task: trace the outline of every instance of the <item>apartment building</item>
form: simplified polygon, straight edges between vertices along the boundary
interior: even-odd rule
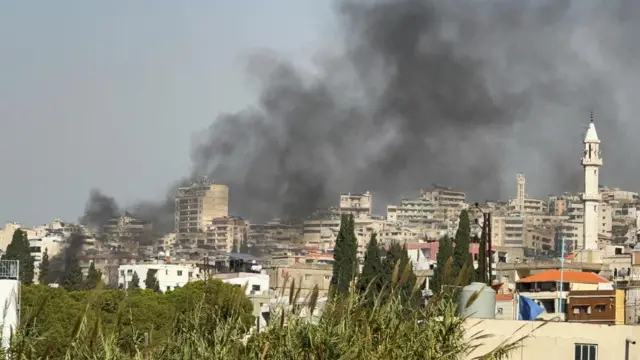
[[[368,191],[360,194],[344,193],[340,194],[339,210],[340,214],[350,214],[357,218],[370,218],[372,213],[372,194]]]
[[[616,188],[609,188],[602,185],[599,190],[603,202],[631,203],[637,203],[640,199],[639,194],[636,192],[627,191]]]
[[[338,232],[339,232],[341,219],[337,218],[327,219],[306,220],[303,224],[303,241],[306,247],[318,248],[322,250],[328,250],[333,249]],[[358,254],[362,257],[373,232],[380,233],[384,230],[386,221],[382,219],[370,218],[354,218],[355,234],[358,241]]]
[[[175,201],[175,232],[177,233],[178,241],[181,245],[185,245],[192,248],[196,246],[199,240],[205,240],[205,235],[207,227],[213,219],[227,217],[228,215],[228,185],[215,184],[205,178],[204,180],[192,183],[187,186],[179,188]]]
[[[492,242],[495,246],[514,247],[525,247],[525,216],[518,213],[509,213],[511,214],[497,215],[493,215],[491,218],[491,234]]]
[[[125,216],[117,217],[109,220],[103,227],[103,231],[108,238],[113,239],[121,239],[125,238],[134,239],[140,239],[145,236],[151,234],[152,230],[152,224],[148,222],[138,219],[126,213]]]
[[[540,251],[551,251],[555,249],[556,227],[527,227],[525,231],[525,247],[530,249],[534,249]]]
[[[402,199],[399,205],[387,205],[387,221],[415,225],[423,225],[436,224],[444,219],[437,217],[443,213],[439,209],[438,203],[430,199],[427,199],[422,196],[416,199]]]
[[[241,243],[247,242],[249,224],[245,219],[238,217],[223,217],[219,218],[213,219],[206,229],[206,239],[202,240],[198,240],[198,247],[204,247],[213,249],[220,253],[228,253],[232,251],[234,245],[239,247]]]
[[[558,216],[566,215],[569,209],[573,203],[582,203],[580,196],[569,193],[565,193],[559,196],[550,196],[548,203],[548,214]]]
[[[65,246],[66,238],[61,234],[52,233],[38,238],[33,238],[29,239],[30,252],[34,260],[34,279],[38,280],[40,271],[40,265],[45,251],[50,259],[51,258],[59,254]]]
[[[452,188],[435,185],[430,191],[421,191],[421,198],[433,201],[438,204],[438,214],[436,218],[445,219],[458,217],[461,211],[469,207],[466,201],[466,196],[465,192],[452,189]]]

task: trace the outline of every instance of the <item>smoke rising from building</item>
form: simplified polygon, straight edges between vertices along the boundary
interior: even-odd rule
[[[99,189],[93,189],[90,193],[89,198],[85,206],[84,214],[79,221],[81,224],[97,230],[102,230],[103,226],[112,218],[120,216],[120,210],[115,199],[104,194]]]
[[[60,253],[50,259],[49,271],[53,280],[61,285],[69,270],[69,266],[73,260],[78,258],[82,252],[85,240],[85,236],[79,233],[72,233],[67,240],[67,244]]]
[[[581,190],[581,134],[593,109],[603,143],[604,166],[603,181],[617,186],[632,187],[640,166],[626,158],[636,148],[634,135],[640,127],[633,117],[637,106],[634,98],[640,74],[636,60],[640,54],[640,44],[634,39],[640,28],[640,7],[632,0],[589,1],[551,0],[527,1],[506,0],[468,1],[405,0],[381,1],[343,0],[336,4],[343,40],[339,54],[327,54],[314,71],[305,71],[285,59],[263,53],[251,58],[250,69],[262,85],[259,102],[237,113],[220,115],[192,148],[193,177],[207,176],[230,187],[231,211],[255,221],[278,216],[303,218],[317,208],[335,204],[339,191],[372,191],[377,206],[437,183],[463,189],[475,200],[514,197],[516,172],[525,172],[531,195],[543,196],[550,193]],[[146,205],[156,219],[172,219],[172,203]]]

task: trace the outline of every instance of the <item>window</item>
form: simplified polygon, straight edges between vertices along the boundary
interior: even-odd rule
[[[574,360],[597,360],[597,344],[582,344],[576,343],[574,349],[575,355]]]
[[[606,310],[606,305],[602,304],[597,304],[595,307],[597,312],[605,312]]]
[[[308,280],[307,281],[311,279],[311,274],[305,274],[304,279],[304,280]]]
[[[131,270],[133,269],[128,269],[127,271],[127,275],[131,275],[133,271]]]
[[[254,291],[261,291],[261,287],[258,283],[258,285],[252,285],[251,290]]]
[[[177,276],[182,276],[183,271],[182,270],[178,270],[177,272]]]

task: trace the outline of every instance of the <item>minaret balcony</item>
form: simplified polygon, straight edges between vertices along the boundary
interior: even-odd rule
[[[602,166],[603,164],[602,159],[588,159],[583,158],[581,162],[583,166]]]
[[[597,194],[590,193],[592,194],[584,193],[583,193],[581,197],[583,201],[592,201],[597,202],[601,201],[601,195],[596,193]]]

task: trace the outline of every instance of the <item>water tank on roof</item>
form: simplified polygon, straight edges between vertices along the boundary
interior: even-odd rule
[[[464,317],[484,319],[495,319],[496,299],[496,292],[489,286],[483,283],[475,282],[463,288],[460,295],[458,306],[460,316]],[[470,304],[469,301],[472,297],[476,298]]]

